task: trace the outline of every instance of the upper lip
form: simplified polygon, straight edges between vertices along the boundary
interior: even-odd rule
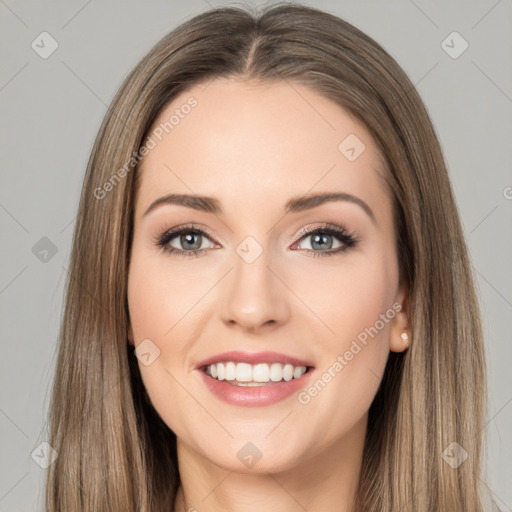
[[[313,367],[312,363],[292,356],[276,352],[269,351],[250,353],[252,352],[236,351],[229,351],[214,355],[197,363],[195,368],[199,369],[215,363],[232,361],[235,362],[242,362],[250,364],[265,363],[275,363],[290,364],[294,366],[308,366]]]

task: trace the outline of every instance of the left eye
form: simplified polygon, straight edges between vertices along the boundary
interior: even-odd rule
[[[309,247],[302,248],[308,250],[321,249],[334,249],[338,248],[343,245],[340,241],[338,235],[334,235],[328,232],[322,231],[318,231],[313,233],[307,234],[302,237],[301,240],[305,240],[310,239]],[[338,241],[338,246],[333,248],[333,241],[337,239]]]
[[[305,240],[311,237],[312,241],[310,244],[311,248],[304,249],[311,257],[328,257],[342,254],[346,251],[357,246],[360,238],[354,233],[350,233],[343,227],[332,224],[328,224],[321,227],[303,230],[299,235],[299,241],[291,247],[295,248],[299,244],[301,240]],[[327,250],[332,248],[332,239],[336,239],[341,244],[333,250]],[[315,250],[317,249],[325,249],[323,250]]]

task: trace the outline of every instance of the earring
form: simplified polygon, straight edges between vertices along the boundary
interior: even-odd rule
[[[403,342],[404,345],[408,342],[409,338],[406,332],[405,331],[399,336],[402,338]]]

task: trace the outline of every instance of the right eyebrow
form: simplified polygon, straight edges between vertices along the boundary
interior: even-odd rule
[[[144,216],[159,206],[165,204],[170,204],[182,206],[204,212],[217,214],[222,213],[222,209],[219,200],[214,197],[185,194],[168,194],[153,201],[144,214]]]

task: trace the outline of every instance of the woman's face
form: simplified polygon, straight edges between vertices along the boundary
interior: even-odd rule
[[[207,461],[230,470],[266,472],[284,470],[335,448],[347,454],[364,439],[368,409],[378,389],[390,350],[401,351],[405,346],[399,335],[407,325],[405,309],[406,290],[400,286],[390,195],[385,186],[375,144],[364,127],[343,109],[307,87],[282,81],[264,84],[221,78],[196,86],[176,98],[156,120],[143,164],[134,220],[134,233],[128,283],[130,326],[129,341],[136,346],[143,383],[156,410],[187,450]],[[209,361],[234,364],[215,366],[217,380],[197,366]],[[337,200],[297,202],[316,194],[341,194]],[[211,199],[159,200],[170,196],[205,196]],[[270,377],[270,384],[243,385],[246,379],[264,381]],[[244,354],[221,355],[232,350],[254,357],[244,360]],[[318,228],[317,234],[300,233]],[[182,233],[165,234],[185,227]]]

